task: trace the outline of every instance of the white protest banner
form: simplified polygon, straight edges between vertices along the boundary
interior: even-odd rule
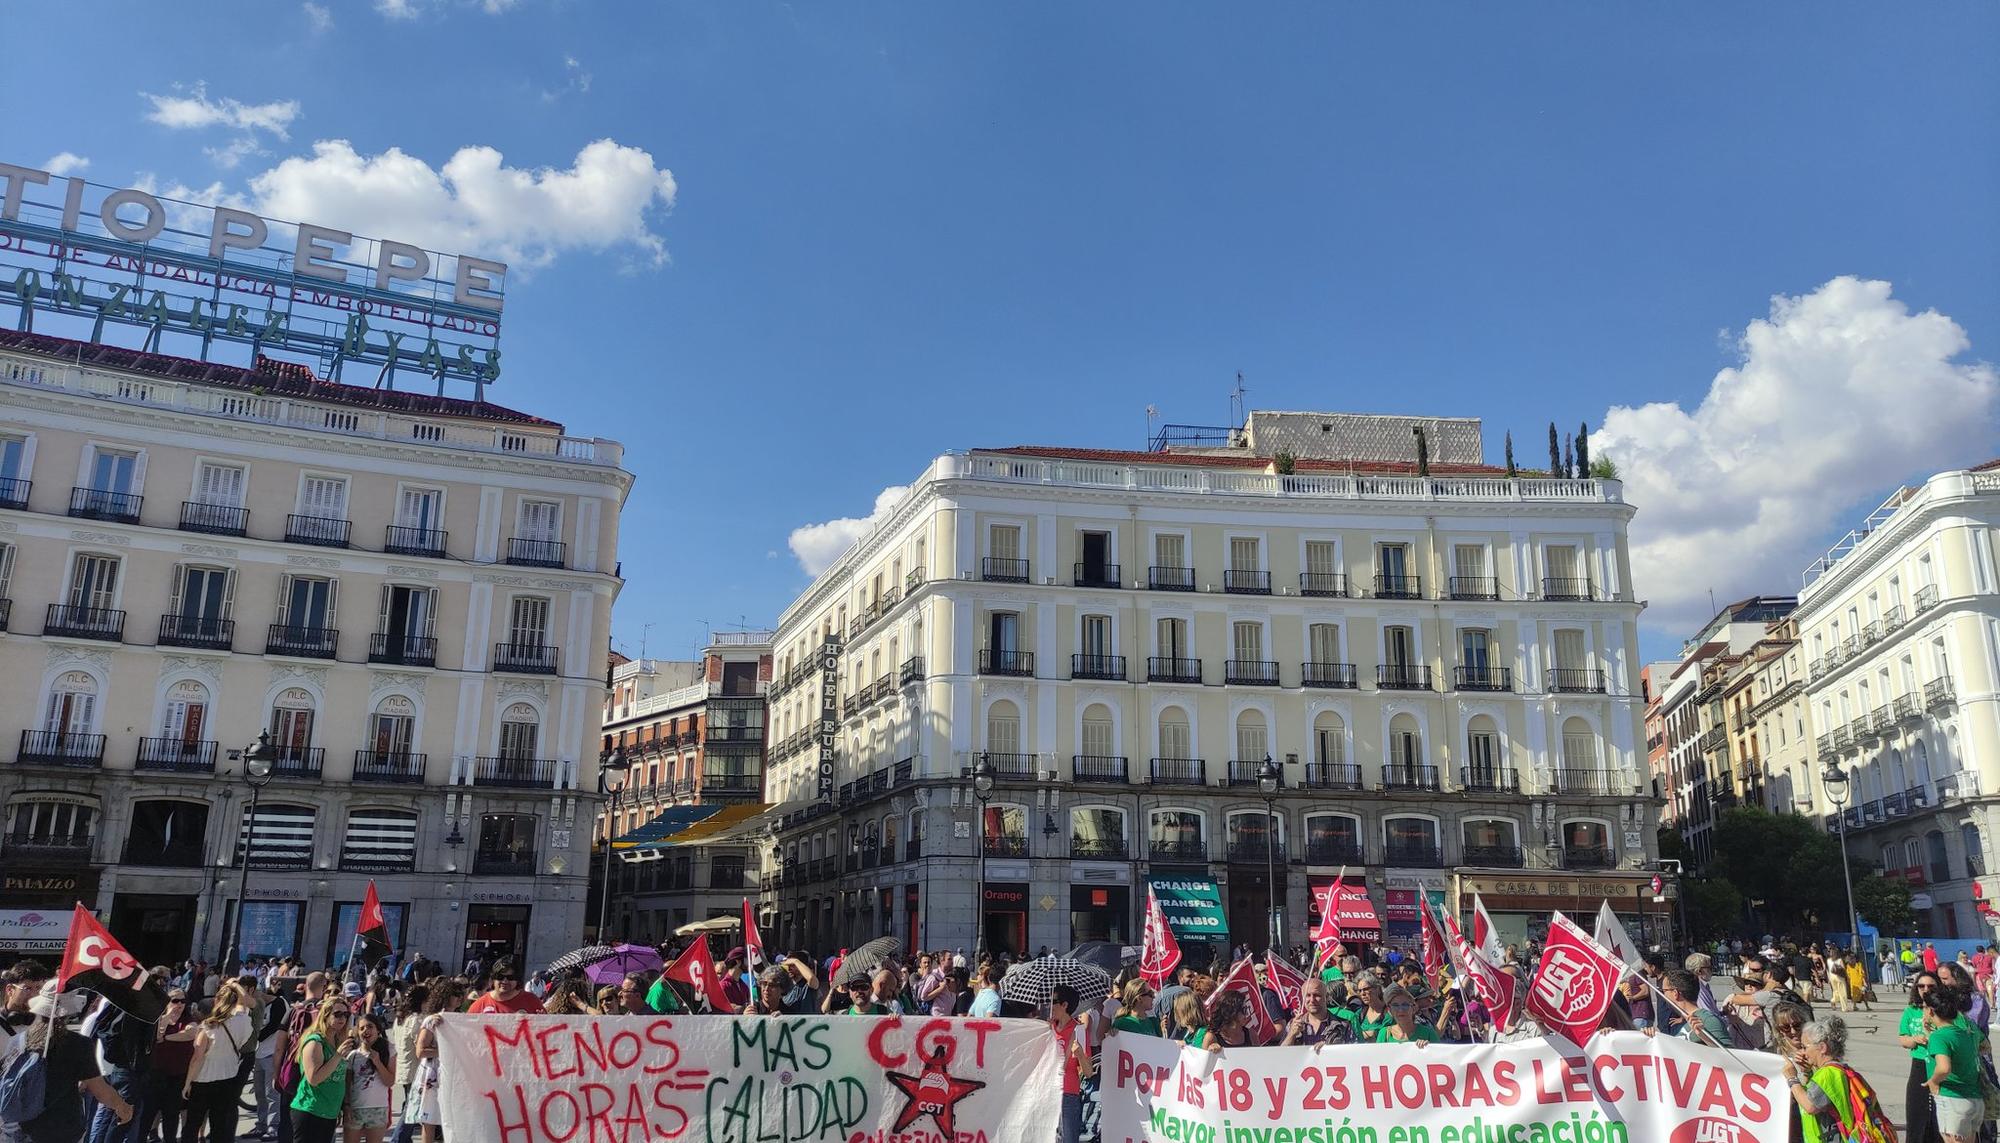
[[[718,1016],[591,1017],[485,1014],[446,1017],[440,1029],[440,1106],[446,1138],[499,1143],[1047,1143],[1060,1112],[1063,1065],[1054,1039],[1041,1022],[889,1017],[740,1017]]]
[[[1788,1094],[1777,1055],[1728,1053],[1667,1037],[1650,1038],[1636,1032],[1606,1032],[1593,1037],[1585,1049],[1557,1037],[1497,1045],[1375,1045],[1232,1049],[1213,1053],[1146,1036],[1120,1032],[1106,1038],[1099,1074],[1103,1143],[1786,1143]]]

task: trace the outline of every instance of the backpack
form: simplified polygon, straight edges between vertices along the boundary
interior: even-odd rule
[[[42,1050],[24,1049],[0,1076],[0,1123],[21,1124],[39,1118],[45,1109],[46,1081],[46,1061]]]
[[[1849,1102],[1848,1119],[1852,1126],[1842,1130],[1837,1114],[1829,1126],[1835,1129],[1822,1137],[1839,1139],[1840,1143],[1898,1143],[1896,1129],[1883,1110],[1875,1092],[1853,1068],[1843,1064],[1839,1067],[1846,1079]]]

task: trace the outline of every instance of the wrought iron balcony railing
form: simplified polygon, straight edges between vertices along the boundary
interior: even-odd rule
[[[122,610],[91,607],[51,604],[46,613],[43,635],[49,636],[121,642],[126,613]]]
[[[1123,681],[1126,677],[1126,659],[1123,655],[1072,654],[1072,679],[1112,680]]]
[[[205,616],[181,614],[168,614],[161,617],[157,640],[157,646],[168,647],[230,651],[233,643],[234,624],[232,620]]]
[[[266,654],[327,659],[336,658],[339,631],[335,628],[272,624],[267,628]]]
[[[386,528],[384,547],[385,553],[409,556],[432,557],[445,556],[447,535],[446,530],[420,527],[391,525]]]
[[[1299,575],[1300,595],[1311,597],[1347,597],[1350,593],[1348,578],[1346,573],[1304,572]]]
[[[143,737],[139,740],[134,769],[147,772],[185,774],[214,773],[218,743],[212,741],[190,741],[177,737]]]
[[[241,537],[247,534],[248,511],[242,507],[185,500],[181,507],[180,530],[197,533]]]
[[[1148,585],[1151,590],[1192,592],[1195,587],[1194,568],[1188,567],[1155,565],[1149,568]]]
[[[1026,558],[982,557],[981,578],[986,581],[997,582],[1026,583],[1030,582],[1030,563]]]
[[[1202,682],[1202,665],[1199,659],[1154,656],[1148,658],[1148,680],[1156,682],[1197,683]]]
[[[981,674],[1005,676],[1030,677],[1035,673],[1034,652],[988,648],[979,650],[978,669]]]
[[[428,756],[423,752],[358,750],[354,752],[353,780],[357,782],[400,784],[422,784]]]
[[[143,497],[136,494],[83,487],[73,488],[69,512],[71,517],[108,522],[135,524],[140,522]]]
[[[1224,571],[1224,588],[1226,593],[1270,595],[1272,590],[1269,571],[1229,569]]]
[[[1276,661],[1225,659],[1225,680],[1226,684],[1243,685],[1277,686],[1280,682],[1279,665]]]
[[[352,523],[345,519],[296,514],[288,514],[285,532],[285,542],[327,547],[344,548],[349,545]]]
[[[1302,686],[1312,688],[1353,689],[1358,686],[1356,667],[1350,663],[1309,661],[1302,664]]]
[[[368,655],[370,663],[430,667],[436,664],[437,638],[404,634],[375,633],[371,635]]]
[[[559,673],[558,649],[554,644],[502,642],[495,645],[493,671],[530,674],[555,675]]]
[[[1186,759],[1154,758],[1150,761],[1150,784],[1157,785],[1198,786],[1206,785],[1206,768],[1204,759]]]
[[[1116,588],[1122,585],[1120,565],[1113,563],[1098,563],[1094,564],[1079,562],[1074,565],[1073,582],[1075,586],[1097,588]]]
[[[1465,691],[1512,691],[1511,668],[1486,666],[1480,667],[1454,667],[1454,689]]]
[[[561,568],[566,566],[566,543],[560,541],[514,537],[509,539],[505,562],[511,565],[545,568]]]
[[[1128,759],[1123,756],[1073,755],[1072,760],[1072,781],[1079,783],[1125,784],[1128,780]]]

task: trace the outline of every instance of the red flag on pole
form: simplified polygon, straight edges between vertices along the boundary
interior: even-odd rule
[[[1339,923],[1340,903],[1343,896],[1345,865],[1333,881],[1323,886],[1317,893],[1320,921],[1312,936],[1315,941],[1338,942],[1343,939]]]
[[[742,903],[742,923],[746,965],[753,973],[763,964],[768,962],[760,932],[755,922],[752,904],[746,897]]]
[[[1433,984],[1448,970],[1450,961],[1446,948],[1446,938],[1433,912],[1433,907],[1421,889],[1419,893],[1420,921],[1420,948],[1422,964],[1426,979]]]
[[[1155,894],[1149,887],[1144,925],[1141,956],[1139,967],[1142,978],[1156,990],[1164,987],[1181,963],[1182,954]]]
[[[1475,996],[1486,1009],[1497,1029],[1504,1030],[1510,1027],[1514,1013],[1514,980],[1483,956],[1466,938],[1455,917],[1447,913],[1442,917],[1451,953],[1464,971]]]
[[[1553,915],[1540,963],[1529,989],[1527,1010],[1547,1028],[1560,1032],[1582,1047],[1599,1028],[1625,967],[1559,911]]]
[[[144,969],[79,902],[74,909],[68,940],[58,974],[58,991],[89,990],[143,1023],[156,1023],[165,1009],[166,992],[159,982],[150,979]]]
[[[697,935],[685,951],[663,971],[666,977],[692,985],[698,997],[703,998],[713,1012],[728,1012],[732,1010],[708,947],[705,936]]]
[[[1341,944],[1338,940],[1327,939],[1318,941],[1315,945],[1315,953],[1311,969],[1315,975],[1322,975],[1327,968],[1335,965],[1340,954]]]
[[[1273,952],[1267,951],[1265,962],[1266,979],[1272,989],[1278,996],[1281,1003],[1289,1010],[1296,1011],[1300,1004],[1302,987],[1305,981],[1304,974],[1283,957]]]
[[[368,883],[356,925],[356,938],[360,945],[360,954],[364,968],[370,969],[392,953],[388,928],[374,881],[371,879]]]
[[[1212,1016],[1217,998],[1227,991],[1238,991],[1245,995],[1249,1003],[1249,1021],[1247,1027],[1251,1046],[1269,1045],[1276,1037],[1278,1028],[1265,1006],[1263,990],[1256,979],[1253,963],[1250,957],[1246,956],[1237,962],[1217,984],[1206,1005],[1206,1011]]]

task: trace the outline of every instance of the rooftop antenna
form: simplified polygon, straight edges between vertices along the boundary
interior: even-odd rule
[[[1240,370],[1236,372],[1235,385],[1230,394],[1231,408],[1231,424],[1232,432],[1242,429],[1247,423],[1244,398],[1248,391],[1243,382],[1243,374]]]
[[[1710,608],[1712,614],[1716,613],[1716,607],[1714,593],[1711,586],[1707,591]]]
[[[642,625],[642,635],[640,643],[640,653],[638,657],[642,662],[646,656],[646,651],[647,641],[650,630],[654,623],[649,622]]]
[[[1145,438],[1147,450],[1152,450],[1155,437],[1155,425],[1160,415],[1156,405],[1148,404],[1145,408],[1146,421],[1147,425]]]

